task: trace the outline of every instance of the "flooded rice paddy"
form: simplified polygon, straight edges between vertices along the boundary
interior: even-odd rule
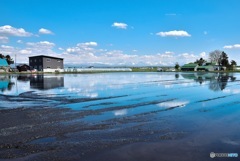
[[[236,73],[166,73],[131,73],[72,74],[60,75],[0,75],[0,160],[53,160],[120,161],[124,160],[135,161],[144,161],[148,160],[155,161],[202,161],[213,160],[209,156],[210,152],[221,153],[240,153],[240,137],[239,133],[240,127],[240,74]],[[214,158],[214,160],[237,160],[240,158]]]

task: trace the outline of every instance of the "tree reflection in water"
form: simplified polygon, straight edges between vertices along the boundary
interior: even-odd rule
[[[175,74],[175,78],[176,80],[179,79],[179,74],[177,74],[179,73]]]
[[[225,89],[229,80],[233,81],[232,82],[236,80],[236,77],[230,76],[227,74],[219,74],[218,77],[214,78],[216,79],[212,79],[210,80],[209,89],[210,89],[214,91],[219,91]]]
[[[201,84],[204,82],[209,82],[209,89],[213,91],[221,91],[225,89],[229,81],[234,82],[236,79],[237,78],[233,76],[231,72],[230,74],[228,73],[183,73],[182,76],[183,77],[186,79],[192,79]]]

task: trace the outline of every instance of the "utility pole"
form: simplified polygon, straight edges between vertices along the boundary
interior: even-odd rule
[[[15,55],[15,69],[16,67],[16,53]]]

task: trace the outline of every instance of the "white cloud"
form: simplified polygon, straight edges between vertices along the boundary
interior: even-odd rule
[[[86,44],[84,43],[80,43],[76,47],[68,47],[63,53],[64,56],[66,56],[66,60],[65,58],[66,63],[83,64],[95,64],[116,65],[121,65],[125,66],[126,65],[133,66],[131,65],[140,66],[173,66],[177,61],[180,65],[185,63],[194,62],[195,60],[200,58],[199,54],[192,54],[186,53],[178,54],[178,55],[173,52],[169,51],[163,52],[165,53],[149,54],[145,55],[131,54],[127,54],[120,50],[108,50],[98,49],[95,47],[86,47],[82,45],[79,45],[80,44]]]
[[[19,53],[19,49],[12,46],[2,45],[1,44],[0,49],[1,53],[5,55],[11,55],[9,56],[14,57],[14,55]]]
[[[196,54],[194,53],[175,53],[171,51],[168,51],[160,53],[156,53],[152,54],[148,53],[144,55],[130,53],[126,53],[120,50],[114,50],[98,49],[98,43],[93,41],[79,43],[72,47],[62,48],[59,46],[55,52],[54,47],[56,46],[53,42],[43,41],[38,42],[31,42],[23,43],[20,47],[15,47],[3,45],[0,46],[0,51],[4,54],[8,54],[12,56],[17,55],[17,63],[24,63],[28,62],[28,57],[36,55],[46,55],[60,57],[64,57],[64,63],[66,64],[78,66],[87,65],[95,65],[93,66],[101,65],[124,66],[173,66],[177,61],[181,65],[186,63],[193,62],[198,59],[205,54],[203,53]]]
[[[121,29],[127,29],[128,25],[125,23],[114,22],[112,25],[112,27],[115,27]]]
[[[1,48],[6,49],[13,49],[15,47],[5,45],[1,45]]]
[[[40,30],[39,28],[39,33],[42,34],[53,34],[53,32],[47,29],[43,28],[41,28]]]
[[[234,45],[229,45],[222,47],[225,49],[235,49],[240,48],[240,44],[236,44]]]
[[[54,43],[46,41],[41,41],[39,42],[35,42],[37,43],[29,42],[25,44],[28,46],[29,46],[37,48],[46,48],[44,49],[49,48],[47,49],[52,48],[56,45]]]
[[[0,43],[8,43],[9,39],[8,37],[4,36],[0,36]]]
[[[23,37],[27,37],[32,36],[32,33],[27,32],[22,28],[15,28],[9,25],[4,25],[6,26],[1,26],[0,29],[0,33],[1,35],[14,36]]]
[[[167,51],[164,53],[172,55],[173,53],[174,55],[174,52],[168,51]]]
[[[206,52],[201,52],[200,55],[202,58],[206,58],[207,56]]]
[[[93,47],[98,45],[97,42],[86,42],[84,43],[78,43],[77,46],[93,46]]]
[[[181,30],[175,30],[171,31],[165,32],[159,32],[155,34],[162,37],[191,37],[191,35],[185,31]]]
[[[22,44],[24,42],[21,40],[17,40],[17,43]]]
[[[33,52],[31,50],[27,50],[23,49],[24,50],[20,50],[19,53],[22,54],[31,54]]]
[[[89,55],[87,54],[92,54],[97,52],[98,51],[94,48],[98,46],[97,42],[87,42],[83,43],[79,43],[74,47],[70,47],[66,49],[67,54],[68,53],[75,54],[79,55],[78,54],[84,55],[85,54]]]

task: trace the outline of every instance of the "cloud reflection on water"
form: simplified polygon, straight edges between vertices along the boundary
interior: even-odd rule
[[[159,106],[165,108],[179,107],[183,107],[187,105],[188,103],[189,105],[189,101],[172,101],[170,102],[164,102],[157,104]]]
[[[127,114],[127,110],[125,109],[121,109],[123,110],[118,110],[114,111],[114,115],[117,116],[122,116]]]

